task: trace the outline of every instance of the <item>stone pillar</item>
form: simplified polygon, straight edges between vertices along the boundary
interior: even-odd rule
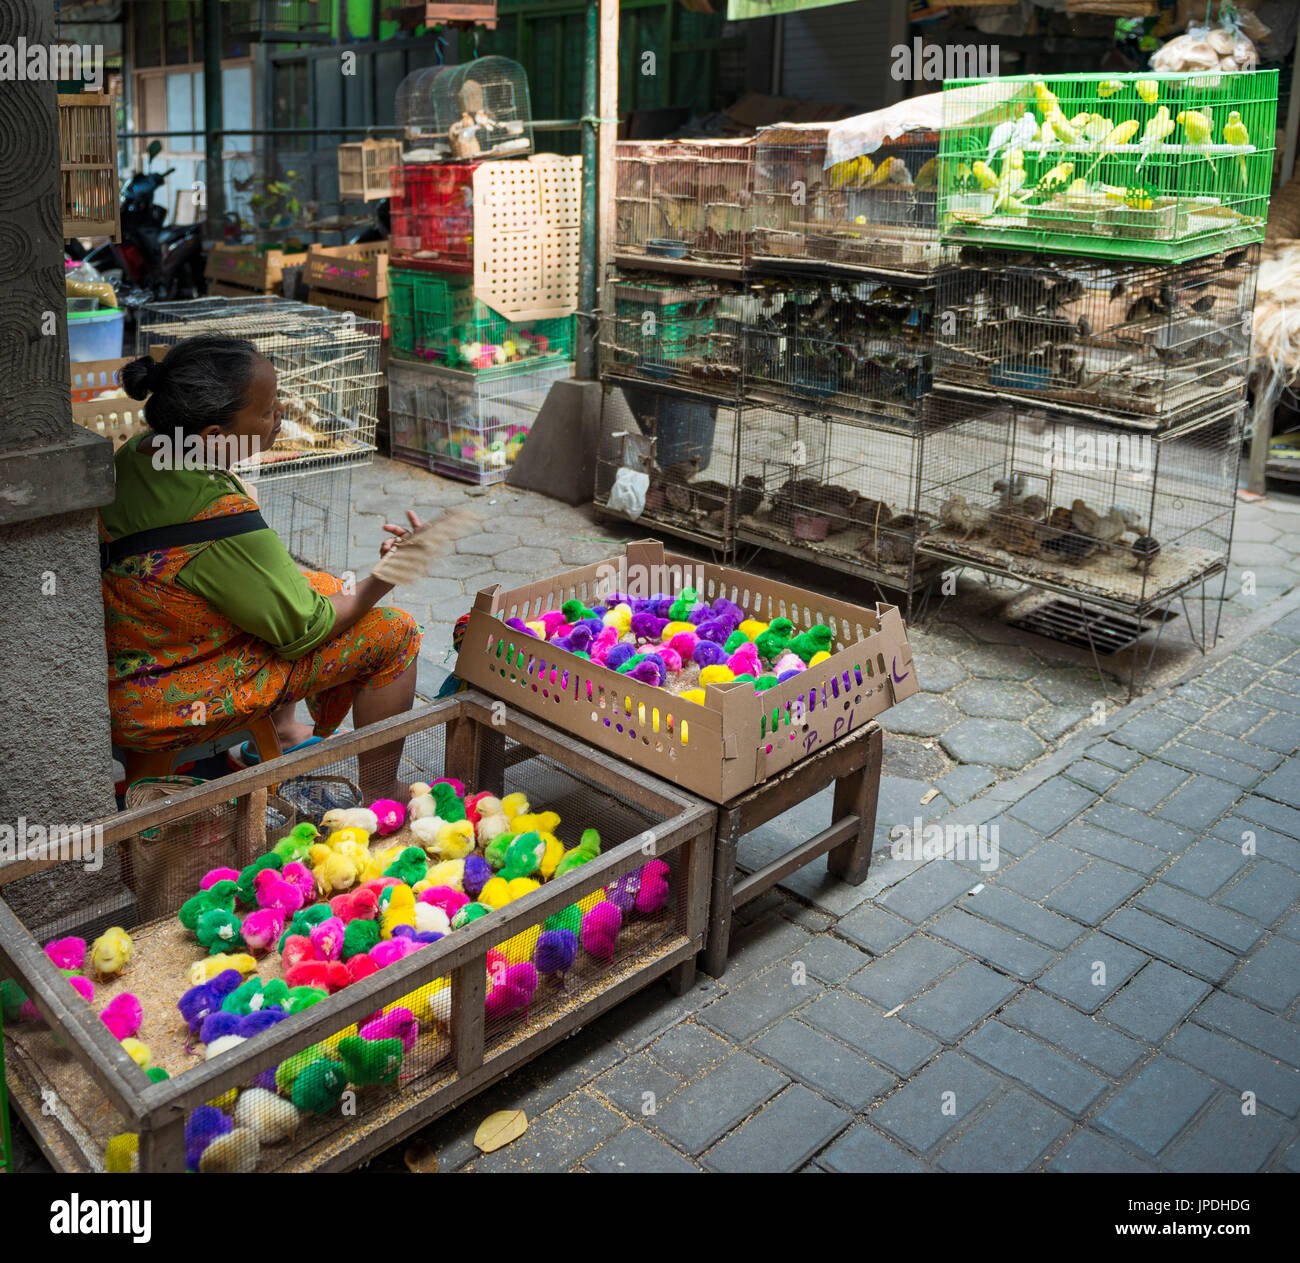
[[[103,611],[98,572],[95,508],[113,499],[112,444],[75,425],[71,418],[65,306],[56,82],[0,84],[0,408],[0,821],[14,826],[20,818],[42,825],[72,825],[113,811]],[[4,888],[4,898],[34,931],[89,908],[123,903],[115,862],[109,861],[97,875],[71,863],[25,877]],[[55,37],[54,6],[41,0],[11,0],[0,6],[0,44],[50,45]]]

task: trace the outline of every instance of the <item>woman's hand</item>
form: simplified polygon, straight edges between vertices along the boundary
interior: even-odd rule
[[[409,528],[391,523],[385,523],[382,529],[390,534],[391,538],[385,539],[381,545],[380,552],[381,559],[397,544],[398,540],[406,536],[413,530],[420,528],[424,524],[413,510],[407,510],[406,515],[410,524]]]

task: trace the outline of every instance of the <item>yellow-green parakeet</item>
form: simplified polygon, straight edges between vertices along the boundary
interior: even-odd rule
[[[1058,164],[1042,175],[1034,186],[1033,195],[1039,198],[1046,198],[1069,184],[1074,172],[1074,164],[1067,162]]]
[[[1060,111],[1059,101],[1055,94],[1049,89],[1044,81],[1033,81],[1032,88],[1039,111],[1045,118],[1051,113]]]
[[[1148,104],[1153,104],[1158,100],[1159,92],[1159,83],[1154,80],[1138,80],[1135,85],[1136,90],[1141,100]]]
[[[1213,120],[1209,114],[1194,110],[1179,111],[1176,117],[1176,122],[1183,127],[1187,141],[1193,146],[1199,148],[1211,144],[1213,136]],[[1218,175],[1214,165],[1208,155],[1202,154],[1214,174]]]
[[[1140,144],[1143,152],[1134,174],[1140,172],[1144,164],[1174,130],[1175,125],[1167,106],[1161,105],[1154,116],[1149,120],[1144,128]],[[1183,117],[1180,113],[1179,120]]]
[[[1048,120],[1056,136],[1066,145],[1077,146],[1082,143],[1081,135],[1072,122],[1059,109],[1048,115]]]
[[[1124,85],[1121,81],[1113,79],[1100,81],[1097,86],[1097,94],[1100,99],[1107,99],[1123,90]]]
[[[1223,128],[1223,135],[1224,141],[1233,145],[1248,146],[1252,143],[1249,131],[1241,119],[1239,112],[1234,110],[1230,112]],[[1244,155],[1237,155],[1237,164],[1243,189],[1248,182],[1247,162]]]
[[[982,188],[987,190],[998,188],[998,179],[989,166],[981,160],[977,160],[972,164],[971,171]]]
[[[1020,150],[1014,149],[1008,151],[1004,159],[1001,173],[998,184],[998,195],[994,209],[1003,209],[1007,207],[1016,193],[1022,188],[1026,181],[1026,174],[1023,164],[1023,156]]]

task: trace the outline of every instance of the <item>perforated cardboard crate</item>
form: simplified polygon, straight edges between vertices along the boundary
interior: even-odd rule
[[[856,606],[728,568],[665,552],[659,540],[630,542],[622,555],[513,590],[485,589],[477,595],[455,669],[457,676],[644,770],[718,803],[724,802],[864,724],[918,690],[903,618],[894,605]],[[833,628],[831,658],[760,695],[744,683],[707,686],[704,704],[685,701],[666,690],[645,685],[505,625],[508,618],[526,620],[573,597],[589,603],[616,591],[635,596],[677,593],[694,586],[704,602],[725,597],[759,620],[788,617],[802,630],[820,622]]]
[[[79,425],[112,441],[115,451],[136,434],[147,432],[148,427],[143,414],[144,404],[121,394],[121,370],[133,357],[119,357],[104,360],[75,362],[70,366],[70,379],[73,420]],[[153,347],[150,352],[155,359],[163,359],[167,347]]]
[[[308,253],[289,253],[279,249],[259,250],[253,245],[215,243],[209,250],[205,266],[205,278],[218,284],[209,286],[209,293],[239,296],[244,292],[279,293],[281,288],[283,268],[307,265]],[[223,291],[218,287],[222,284],[233,287],[231,291]]]
[[[314,289],[352,295],[361,298],[376,300],[387,297],[388,241],[380,241],[352,245],[330,246],[309,245],[306,269],[308,285]]]
[[[240,1155],[256,1172],[348,1169],[386,1148],[509,1073],[657,978],[669,975],[676,990],[689,986],[705,936],[716,811],[706,804],[518,713],[470,691],[402,716],[102,821],[104,898],[61,921],[51,936],[97,933],[109,924],[125,924],[134,939],[133,957],[119,980],[98,986],[92,1006],[77,995],[3,897],[8,882],[62,862],[28,857],[0,863],[0,976],[14,980],[47,1023],[4,1023],[4,1052],[11,1102],[58,1169],[103,1171],[109,1137],[135,1132],[141,1171],[179,1171],[186,1168],[186,1122],[195,1108],[251,1087],[258,1076],[393,1005],[413,1006],[425,1014],[393,1082],[352,1085],[355,1108],[303,1115],[292,1138]],[[264,853],[294,821],[266,822],[269,790],[302,809],[305,792],[355,783],[357,756],[401,739],[405,745],[399,773],[405,781],[451,776],[498,794],[517,791],[561,814],[558,836],[571,845],[587,826],[601,832],[601,854],[572,871],[206,1061],[187,1050],[187,1031],[174,1006],[204,950],[170,915],[139,925],[121,914],[119,849],[152,847],[148,879],[128,865],[126,879],[174,911],[192,893],[183,863],[196,828],[219,832],[240,864]],[[541,980],[524,1012],[503,1012],[489,1002],[500,970],[528,959],[543,921],[644,868],[651,858],[662,861],[668,899],[654,914],[629,914],[607,958],[580,951],[562,982]],[[171,1079],[152,1083],[102,1023],[97,1011],[123,990],[137,994],[146,1007],[142,1036]],[[279,976],[280,955],[272,951],[259,963],[259,977]]]

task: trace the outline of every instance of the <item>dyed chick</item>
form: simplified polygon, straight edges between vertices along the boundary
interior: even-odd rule
[[[97,982],[104,983],[120,975],[130,961],[133,948],[132,939],[122,927],[112,927],[99,936],[91,945],[89,963]]]

